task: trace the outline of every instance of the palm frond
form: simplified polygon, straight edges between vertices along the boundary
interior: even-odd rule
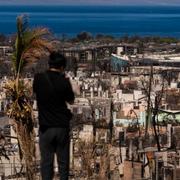
[[[15,74],[17,74],[19,70],[20,72],[21,62],[21,56],[23,52],[24,47],[23,40],[23,35],[26,31],[28,27],[27,26],[27,20],[26,16],[22,15],[17,17],[17,35],[15,45],[15,50],[13,55],[14,57],[12,58],[16,60],[14,61],[13,59],[14,64],[15,72]]]
[[[48,31],[45,29],[40,32],[38,28],[38,31],[34,31],[37,32],[33,34],[35,34],[30,40],[30,41],[26,47],[22,56],[23,60],[23,67],[25,67],[33,63],[38,62],[36,61],[40,59],[40,57],[48,52],[52,51],[53,49],[52,43],[51,43],[44,38],[43,37],[44,35],[48,35]],[[41,36],[42,34],[42,38]]]
[[[15,50],[12,58],[13,62],[13,66],[15,70],[15,74],[17,74],[23,70],[24,66],[29,65],[27,64],[31,63],[27,57],[31,55],[32,59],[40,59],[35,56],[34,55],[33,50],[36,49],[36,51],[39,50],[41,52],[45,51],[43,50],[50,51],[51,51],[52,47],[51,43],[46,40],[45,37],[50,34],[50,33],[47,28],[40,28],[32,29],[32,30],[28,28],[28,20],[27,16],[23,15],[17,18],[17,35],[15,45]]]
[[[24,33],[23,38],[24,42],[23,42],[25,46],[26,47],[27,47],[35,40],[39,39],[43,39],[43,37],[48,35],[51,33],[47,30],[49,29],[43,28],[35,28],[37,29],[28,30]]]
[[[49,30],[46,28],[39,28],[41,27],[34,29],[32,30],[33,36],[34,38],[39,37],[41,37],[46,36],[50,34]]]
[[[17,19],[17,30],[19,33],[19,34],[23,35],[23,33],[27,31],[29,27],[29,23],[28,16],[25,14],[18,16]]]

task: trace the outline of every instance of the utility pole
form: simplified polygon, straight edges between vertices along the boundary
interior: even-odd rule
[[[152,124],[153,124],[154,131],[156,140],[158,151],[162,150],[161,149],[159,141],[159,139],[156,128],[156,119],[155,121],[157,114],[158,116],[158,110],[159,106],[158,108],[159,104],[157,99],[157,95],[155,98],[155,106],[153,110]]]
[[[96,69],[96,65],[97,53],[97,49],[95,47],[92,51],[92,55],[93,63],[93,70],[92,70],[95,75]]]
[[[159,178],[159,174],[158,173],[159,169],[158,164],[158,155],[156,155],[155,160],[155,173],[156,177],[155,175],[156,178],[154,179],[158,180]]]
[[[147,135],[148,130],[150,123],[151,108],[150,110],[151,102],[151,93],[152,87],[153,73],[153,67],[151,64],[150,75],[149,83],[148,92],[148,99],[147,104],[148,102],[147,107],[146,122],[145,135]]]
[[[173,176],[173,180],[174,180],[178,179],[176,177],[176,171],[177,167],[176,156],[173,157],[174,163],[174,167]]]
[[[110,144],[112,142],[113,132],[113,111],[114,107],[112,99],[111,98],[110,104],[111,102],[110,107],[110,120],[109,124],[110,136]]]

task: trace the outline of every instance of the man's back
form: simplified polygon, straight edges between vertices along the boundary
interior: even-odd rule
[[[36,94],[37,103],[39,112],[39,123],[41,128],[41,126],[48,127],[69,127],[69,121],[71,117],[71,112],[67,109],[66,102],[70,102],[74,101],[74,93],[73,93],[71,85],[69,81],[62,73],[55,71],[46,71],[48,72],[37,74],[36,74],[34,78],[33,89]]]
[[[70,144],[69,127],[69,122],[72,116],[71,112],[67,109],[66,102],[70,103],[70,104],[74,102],[74,94],[70,83],[68,79],[64,77],[64,72],[66,65],[66,59],[63,55],[58,52],[51,52],[49,56],[49,60],[48,62],[49,66],[49,70],[43,73],[36,74],[34,78],[33,89],[36,96],[39,114],[39,144],[41,157],[41,161],[40,163],[42,180],[52,180],[54,175],[54,156],[56,153],[58,168],[61,180],[68,180],[69,172],[69,148]]]

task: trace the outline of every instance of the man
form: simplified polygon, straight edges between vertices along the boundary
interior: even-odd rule
[[[49,70],[43,73],[36,74],[34,78],[33,86],[33,90],[36,95],[37,103],[39,114],[39,141],[41,157],[41,170],[42,180],[52,180],[54,175],[53,169],[54,159],[54,154],[58,155],[57,156],[57,160],[60,177],[61,180],[68,180],[69,166],[69,122],[72,116],[71,112],[68,109],[66,103],[67,102],[71,104],[74,102],[74,95],[71,84],[64,74],[64,70],[66,65],[66,60],[64,56],[57,52],[51,52],[49,60]]]

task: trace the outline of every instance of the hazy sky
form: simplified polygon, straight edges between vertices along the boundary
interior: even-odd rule
[[[0,0],[0,5],[4,5],[9,4],[7,5],[14,4],[45,4],[43,5],[50,4],[65,4],[69,5],[71,4],[75,5],[75,4],[79,5],[79,4],[83,5],[90,4],[98,4],[107,5],[112,4],[117,5],[140,5],[138,4],[147,5],[180,5],[180,0]]]

